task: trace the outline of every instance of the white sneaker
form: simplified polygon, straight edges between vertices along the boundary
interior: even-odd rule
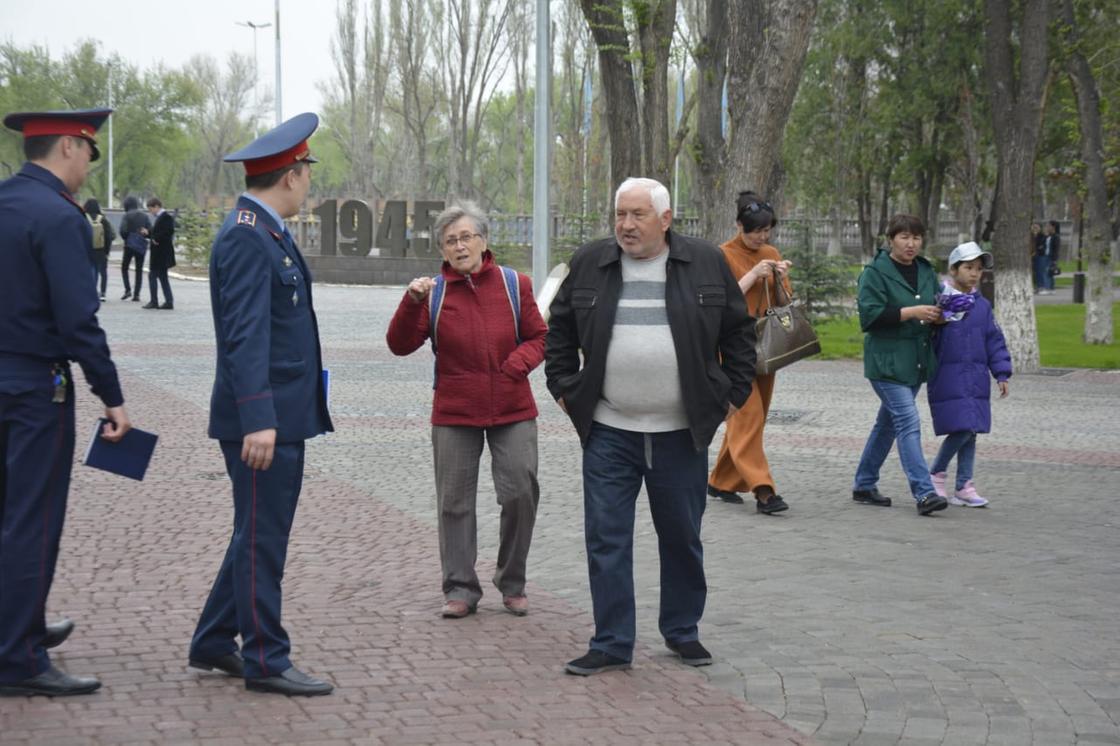
[[[946,497],[945,486],[947,475],[943,470],[942,472],[930,473],[930,477],[936,494],[940,497]]]
[[[988,500],[978,495],[972,480],[969,480],[962,489],[956,490],[953,497],[949,498],[949,503],[956,506],[972,507],[977,508],[983,507],[989,504]]]

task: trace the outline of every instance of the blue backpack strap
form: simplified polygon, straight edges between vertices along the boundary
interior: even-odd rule
[[[434,357],[437,352],[437,326],[446,288],[446,283],[441,273],[434,278],[434,284],[429,295],[429,336]],[[436,388],[438,377],[435,358],[433,361],[433,389]]]
[[[499,266],[502,272],[508,299],[510,303],[514,321],[514,330],[516,342],[519,346],[521,343],[520,332],[521,312],[521,308],[518,273],[514,269],[504,266]]]

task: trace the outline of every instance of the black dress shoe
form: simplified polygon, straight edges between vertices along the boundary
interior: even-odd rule
[[[131,295],[130,291],[126,290],[122,295],[120,299],[122,300],[126,300],[130,299]]]
[[[735,504],[743,504],[744,500],[738,493],[729,491],[721,490],[709,484],[707,486],[707,495],[718,498],[726,503]]]
[[[756,498],[756,512],[768,515],[784,511],[789,509],[788,504],[784,501],[780,495],[775,494],[771,494],[769,498],[765,501],[761,501]]]
[[[245,680],[246,689],[253,691],[283,694],[289,696],[318,696],[330,694],[333,690],[333,686],[327,682],[313,678],[295,668],[291,667],[279,675],[262,678],[249,678]]]
[[[703,666],[712,664],[712,657],[708,650],[697,640],[678,643],[666,641],[666,645],[668,649],[677,654],[685,665],[694,666]]]
[[[18,682],[6,684],[0,684],[0,696],[34,696],[38,695],[52,697],[88,694],[100,688],[101,684],[97,679],[90,677],[77,677],[71,676],[51,665],[46,671],[34,677]]]
[[[929,515],[934,512],[946,509],[948,505],[946,498],[941,497],[934,493],[931,493],[917,500],[916,505],[917,512],[922,516]]]
[[[147,309],[158,309],[159,305],[154,301],[150,301],[142,306],[142,308]]]
[[[885,496],[880,493],[876,487],[869,490],[852,490],[852,500],[864,504],[886,507],[891,506],[891,498]]]
[[[158,307],[162,310],[173,310],[174,307],[172,302],[166,302]]]
[[[230,653],[216,658],[208,658],[193,656],[189,658],[189,666],[196,669],[210,671],[217,670],[233,677],[244,678],[244,661],[239,653]]]
[[[134,295],[131,299],[132,301],[137,302],[141,299],[140,298],[138,295]]]
[[[56,647],[62,644],[69,636],[72,632],[75,626],[71,620],[64,619],[57,623],[46,625],[46,632],[43,638],[42,643],[43,647],[48,649]]]

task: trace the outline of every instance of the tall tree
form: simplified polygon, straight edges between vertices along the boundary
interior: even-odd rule
[[[1029,253],[1035,161],[1048,73],[1048,31],[1050,0],[985,0],[985,64],[997,157],[999,186],[995,209],[993,252],[999,269],[996,273],[996,316],[1004,332],[1015,369],[1021,372],[1036,372],[1040,365]]]
[[[1082,45],[1082,35],[1072,0],[1061,0],[1062,33],[1067,55],[1066,63],[1071,83],[1076,94],[1081,138],[1081,156],[1084,163],[1087,210],[1084,251],[1088,265],[1084,341],[1094,344],[1109,344],[1113,342],[1111,229],[1104,166],[1104,141],[1102,131],[1100,97],[1095,77]]]
[[[506,32],[506,26],[514,0],[446,0],[446,16],[436,30],[437,43],[442,52],[439,56],[445,100],[447,105],[451,151],[448,158],[449,174],[449,192],[454,195],[475,196],[475,175],[482,123],[496,88],[508,65],[510,49]]]
[[[641,138],[634,135],[640,121],[634,74],[631,62],[629,37],[625,23],[623,0],[579,0],[598,50],[598,56],[611,158],[610,178],[612,191],[627,177],[642,173]]]
[[[345,157],[348,168],[344,191],[350,195],[366,199],[381,196],[378,185],[381,171],[375,152],[382,127],[383,107],[388,77],[388,50],[383,29],[381,0],[371,0],[363,18],[359,18],[359,3],[355,0],[340,0],[336,10],[336,26],[330,46],[335,69],[335,78],[321,87],[325,96],[324,119],[328,130]]]
[[[803,71],[818,0],[721,0],[707,4],[703,39],[693,52],[700,81],[696,158],[701,159],[698,188],[701,235],[716,237],[728,235],[734,228],[733,208],[736,192],[747,188],[764,195],[775,196],[781,185],[780,153],[784,132]],[[722,90],[726,79],[728,107],[728,133],[725,141],[722,131]]]

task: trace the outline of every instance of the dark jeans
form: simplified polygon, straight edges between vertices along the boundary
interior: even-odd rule
[[[121,267],[125,295],[131,295],[138,298],[141,290],[141,282],[144,259],[144,255],[138,254],[126,246],[123,251],[123,255]],[[129,265],[135,260],[135,281],[134,290],[129,279]]]
[[[1034,255],[1033,260],[1034,280],[1035,290],[1043,289],[1052,290],[1055,284],[1053,277],[1050,273],[1051,261],[1050,257],[1045,255]]]
[[[164,267],[157,268],[149,266],[149,287],[150,301],[155,304],[158,304],[157,282],[162,288],[165,302],[169,304],[174,303],[168,276],[168,268]]]
[[[95,288],[99,288],[99,295],[105,297],[107,286],[107,273],[108,251],[100,250],[92,250],[89,255],[93,269]]]
[[[703,551],[700,536],[702,518],[706,503],[707,451],[696,453],[688,430],[659,433],[631,432],[593,423],[583,455],[585,514],[585,535],[595,626],[590,648],[630,661],[635,641],[635,605],[632,567],[635,501],[644,481],[657,534],[660,560],[660,601],[659,628],[666,641],[678,643],[698,640],[698,624],[705,607],[707,589],[703,566]]]

